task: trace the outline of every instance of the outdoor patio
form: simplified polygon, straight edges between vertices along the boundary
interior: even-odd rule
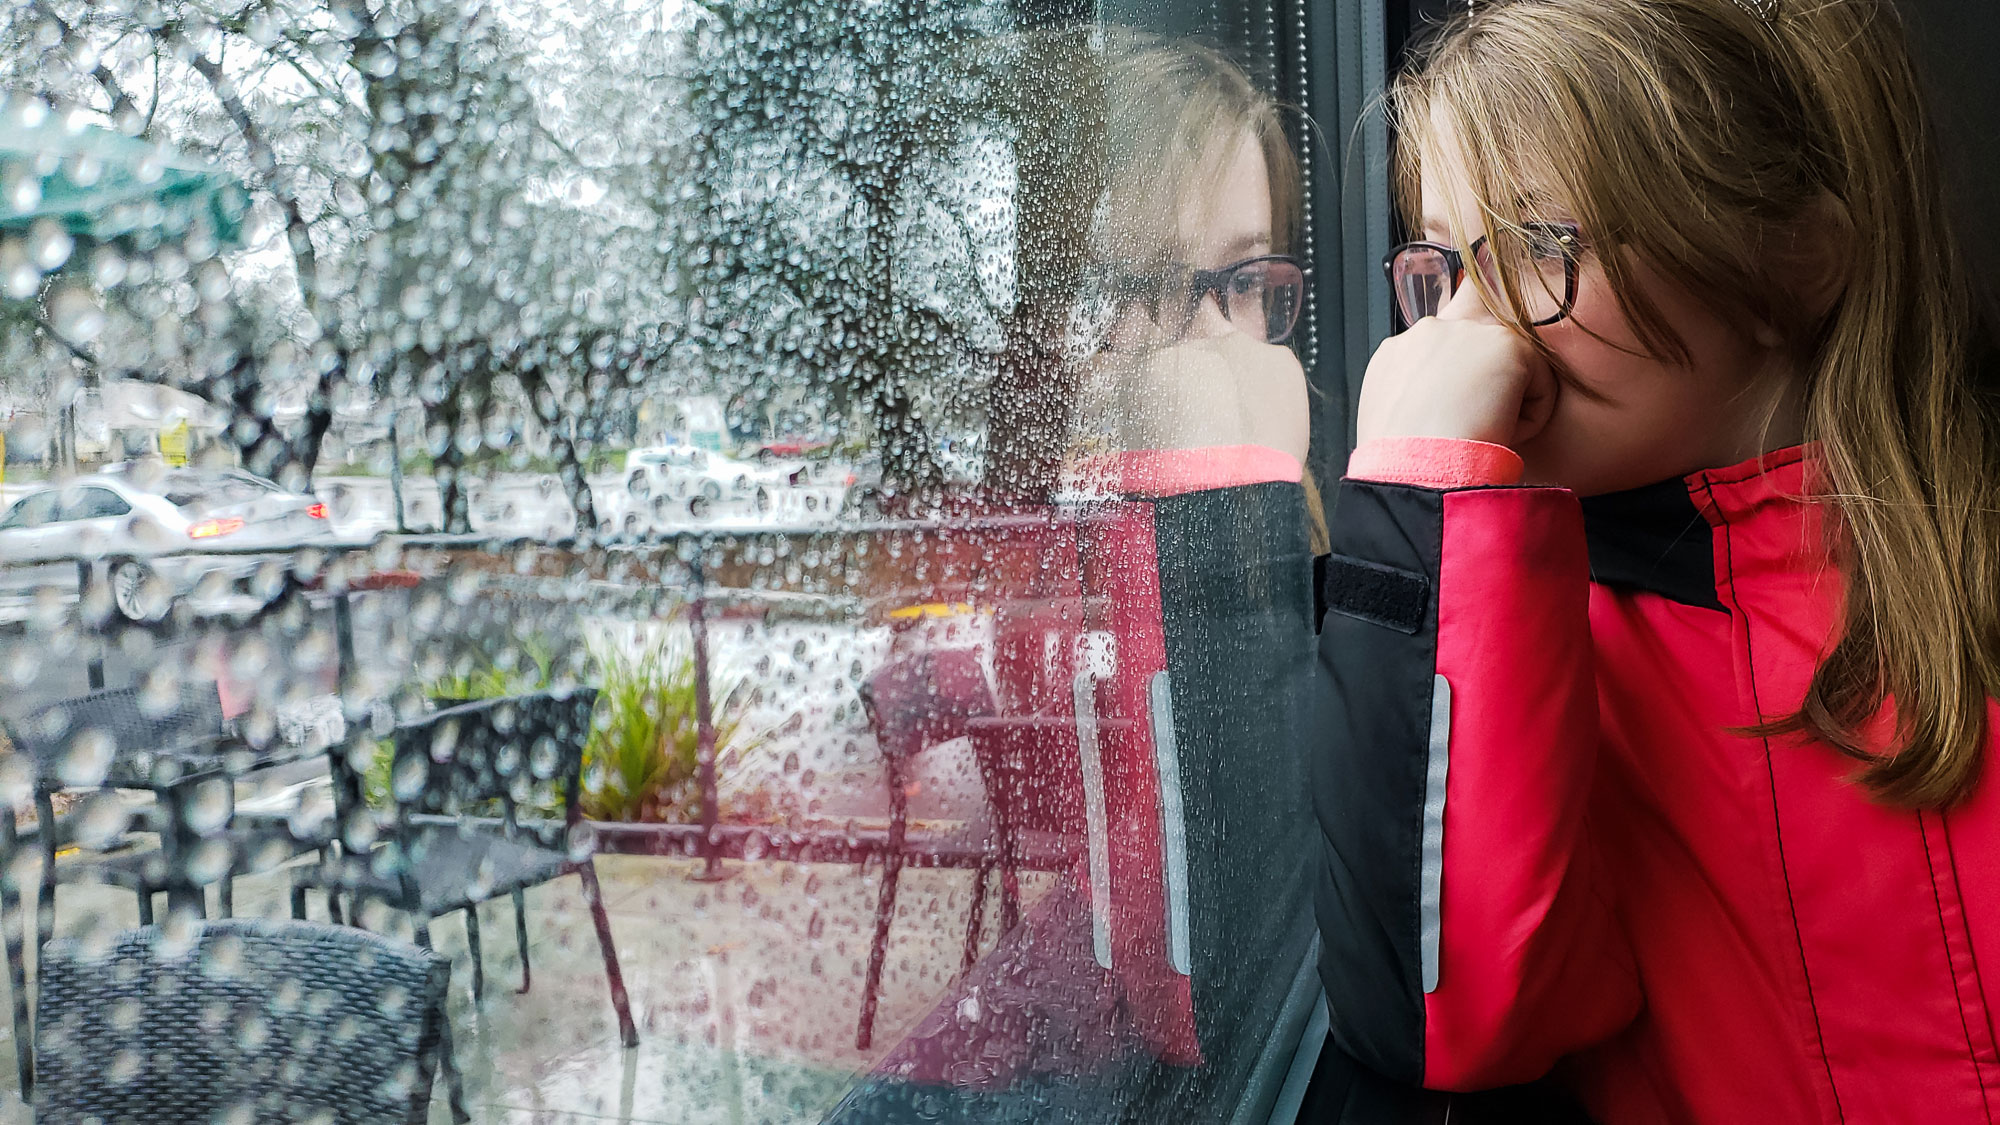
[[[605,854],[596,861],[641,1041],[634,1051],[620,1050],[602,968],[577,880],[571,877],[527,892],[533,982],[523,996],[510,905],[503,897],[480,911],[487,993],[475,1003],[462,921],[440,919],[433,938],[453,959],[450,1019],[468,1107],[477,1123],[617,1122],[736,1125],[819,1121],[874,1059],[891,1049],[939,998],[957,970],[972,877],[968,870],[905,869],[889,944],[873,1051],[857,1052],[854,1043],[880,867],[764,860],[727,862],[722,882],[697,882],[700,861]],[[103,886],[64,886],[58,899],[57,934],[82,937],[127,928],[136,922],[131,894]],[[288,879],[283,870],[237,880],[237,916],[289,917]],[[31,1121],[6,1064],[0,1124]],[[364,915],[371,928],[407,933],[406,923],[383,912]],[[1047,885],[1046,877],[1023,872],[1024,894],[1031,899]],[[449,1122],[441,1081],[429,1119]]]

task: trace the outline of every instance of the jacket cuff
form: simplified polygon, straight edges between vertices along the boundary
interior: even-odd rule
[[[1347,479],[1437,488],[1517,485],[1521,481],[1525,467],[1519,455],[1505,446],[1467,439],[1432,437],[1388,437],[1372,439],[1358,446],[1348,460]]]

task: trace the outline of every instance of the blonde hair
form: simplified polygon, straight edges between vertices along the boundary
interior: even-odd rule
[[[1978,781],[1985,756],[1987,701],[2000,687],[2000,425],[1975,355],[1981,328],[1964,267],[1947,226],[1933,141],[1900,22],[1887,0],[1785,0],[1767,17],[1729,0],[1504,0],[1484,3],[1448,22],[1387,95],[1401,137],[1396,176],[1400,203],[1414,215],[1425,139],[1449,129],[1495,244],[1523,239],[1522,224],[1553,216],[1576,221],[1643,345],[1661,359],[1686,364],[1689,352],[1633,282],[1642,263],[1725,314],[1775,326],[1804,381],[1806,440],[1817,443],[1815,497],[1824,503],[1844,586],[1842,630],[1797,712],[1752,729],[1760,735],[1802,731],[1865,763],[1857,777],[1887,803],[1936,808],[1964,798]],[[1799,238],[1839,239],[1842,288],[1829,311],[1801,290]],[[1894,741],[1885,749],[1868,747],[1863,731],[1886,704],[1894,706]],[[1852,228],[1817,232],[1804,229],[1832,203],[1844,207]],[[1525,325],[1521,296],[1510,281],[1494,303]]]
[[[1107,210],[1114,242],[1144,239],[1143,247],[1113,246],[1110,251],[1122,257],[1186,256],[1184,212],[1190,201],[1214,198],[1230,156],[1247,135],[1259,146],[1267,169],[1271,196],[1273,253],[1288,253],[1299,231],[1301,173],[1283,126],[1279,103],[1256,87],[1238,64],[1212,47],[1114,25],[1105,29]]]

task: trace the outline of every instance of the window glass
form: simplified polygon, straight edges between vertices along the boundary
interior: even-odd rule
[[[1315,305],[1297,51],[1301,11],[1088,10],[983,0],[871,4],[277,0],[252,7],[45,2],[0,16],[0,340],[8,487],[58,482],[69,519],[131,511],[107,484],[171,502],[187,519],[133,521],[129,537],[0,555],[0,818],[0,861],[23,889],[0,913],[37,965],[0,1096],[33,1093],[43,1113],[127,1121],[175,1111],[252,1121],[283,1107],[374,1106],[480,1119],[811,1122],[1264,1120],[1316,1001],[1308,872],[1317,858],[1297,748],[1313,634]]]
[[[243,473],[183,472],[169,473],[159,484],[160,495],[175,506],[183,508],[209,508],[249,502],[283,491],[272,483]]]
[[[26,528],[39,526],[52,520],[56,514],[57,494],[53,491],[45,491],[30,495],[15,505],[0,522],[0,527],[13,528]]]
[[[113,517],[128,514],[131,510],[130,504],[109,489],[86,487],[64,492],[60,518],[66,521]]]

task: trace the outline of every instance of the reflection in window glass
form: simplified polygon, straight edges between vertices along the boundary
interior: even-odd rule
[[[1214,1120],[1271,1102],[1315,993],[1305,881],[1312,849],[1295,738],[1312,635],[1310,481],[1301,173],[1273,94],[1277,62],[1105,22],[1052,23],[995,0],[819,5],[302,0],[150,7],[51,0],[0,16],[0,340],[8,515],[0,524],[0,918],[15,971],[12,1087],[48,1114],[262,1120],[278,1106],[438,1121],[566,1113],[635,1121]],[[120,521],[87,537],[48,535],[59,495]]]

